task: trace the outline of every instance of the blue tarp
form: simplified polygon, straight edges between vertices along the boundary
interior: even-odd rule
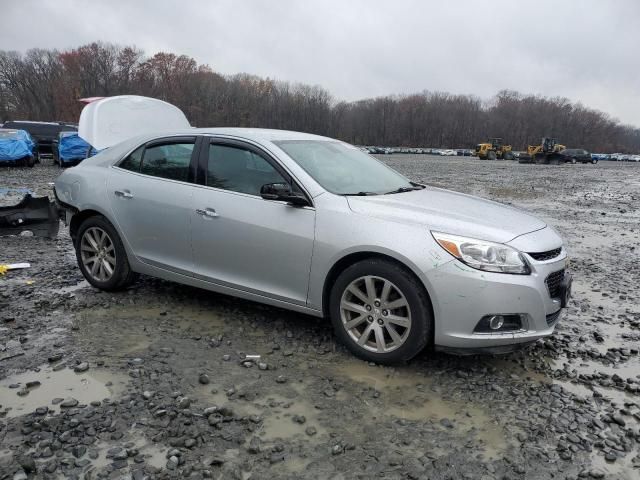
[[[77,133],[74,133],[66,135],[60,137],[58,146],[59,158],[61,163],[85,159],[90,148],[89,144],[79,137]]]
[[[11,161],[16,161],[33,155],[33,150],[35,145],[29,134],[23,130],[0,130],[0,161],[4,162]]]

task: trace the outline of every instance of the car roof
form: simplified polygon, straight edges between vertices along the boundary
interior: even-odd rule
[[[215,134],[241,137],[249,140],[253,140],[258,142],[263,141],[273,142],[291,140],[309,140],[332,141],[336,141],[335,139],[318,135],[300,132],[286,130],[255,128],[215,127],[217,128],[195,128],[173,132],[172,134],[192,134],[206,135],[208,134],[215,135]]]

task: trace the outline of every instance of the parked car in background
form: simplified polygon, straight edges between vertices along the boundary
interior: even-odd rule
[[[455,150],[449,149],[445,149],[440,151],[440,155],[445,156],[457,156],[457,152]]]
[[[33,167],[36,162],[37,156],[35,149],[35,144],[29,133],[23,130],[2,128],[0,131],[0,164],[6,164],[16,166],[22,166]]]
[[[346,143],[326,137],[279,130],[230,128],[191,128],[181,110],[158,100],[130,96],[109,98],[87,105],[81,116],[80,135],[103,152],[62,173],[56,180],[54,194],[65,213],[80,270],[91,285],[102,290],[114,290],[131,284],[140,273],[331,319],[338,338],[355,354],[367,360],[385,364],[407,361],[431,343],[439,349],[469,353],[507,351],[552,334],[570,295],[571,283],[562,239],[554,229],[532,215],[498,203],[413,182],[381,162]]]
[[[77,164],[84,159],[90,156],[91,146],[78,136],[77,132],[69,131],[64,131],[59,133],[58,138],[52,145],[53,162],[58,164],[62,167],[72,166]]]
[[[589,163],[596,164],[598,161],[598,159],[591,156],[589,152],[583,149],[565,149],[560,151],[557,155],[560,161],[576,164],[574,163]]]
[[[9,121],[5,123],[5,128],[20,129],[27,131],[35,143],[38,154],[52,155],[52,150],[53,144],[58,138],[59,133],[63,131],[77,131],[77,126],[73,124],[64,122],[51,122],[29,121]]]

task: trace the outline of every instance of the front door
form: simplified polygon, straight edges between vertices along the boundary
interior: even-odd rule
[[[204,183],[194,194],[195,208],[192,217],[192,241],[194,256],[194,270],[197,276],[222,285],[302,305],[306,303],[314,235],[315,211],[312,207],[295,207],[279,201],[264,200],[259,194],[262,185],[270,183],[292,183],[292,179],[273,158],[254,146],[235,141],[214,140],[203,151],[200,163]]]

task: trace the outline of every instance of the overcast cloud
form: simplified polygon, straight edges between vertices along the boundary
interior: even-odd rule
[[[640,0],[433,1],[391,0],[303,0],[137,1],[21,0],[2,3],[0,19],[0,49],[24,51],[34,47],[65,49],[97,40],[141,47],[148,55],[162,50],[188,55],[224,74],[244,72],[288,81],[322,85],[338,99],[350,100],[388,94],[435,90],[474,94],[487,99],[503,88],[552,96],[563,96],[606,112],[623,121],[640,127]]]

